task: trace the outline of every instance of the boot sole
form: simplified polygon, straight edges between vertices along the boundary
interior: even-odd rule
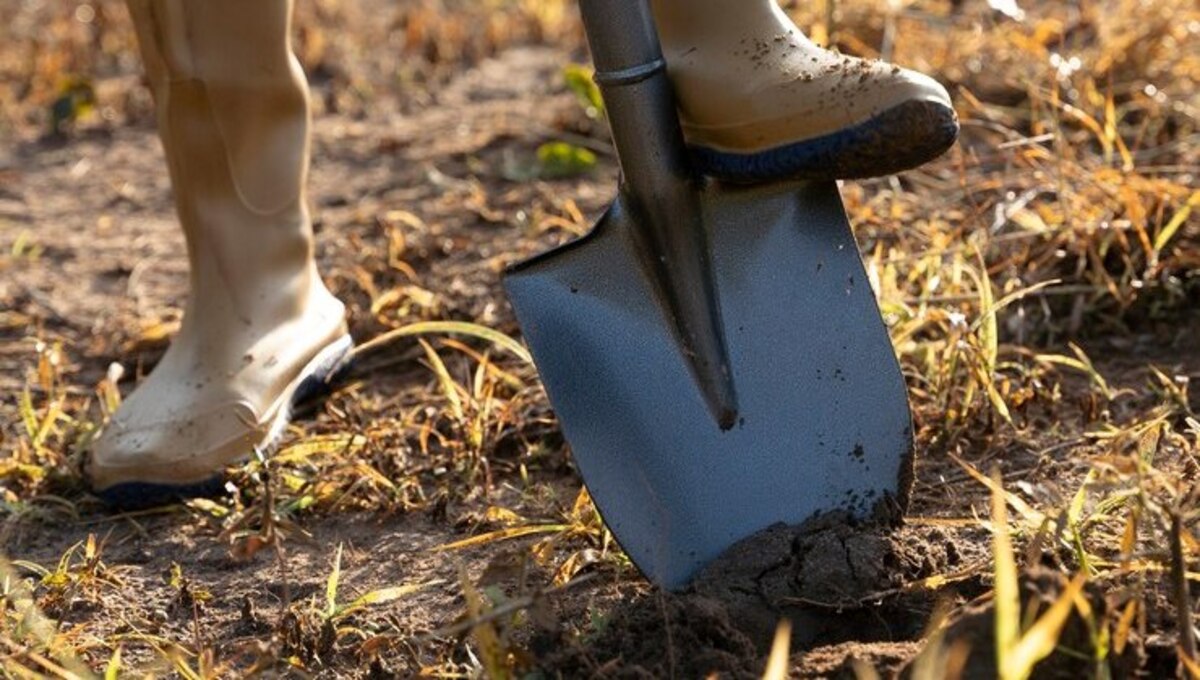
[[[267,436],[259,446],[268,451],[272,450],[282,436],[296,406],[327,394],[333,378],[348,366],[348,358],[353,348],[353,342],[349,335],[343,335],[316,355],[279,398],[284,403],[271,421]],[[118,510],[135,510],[165,505],[193,498],[213,497],[225,494],[226,475],[224,470],[207,479],[181,485],[144,482],[122,482],[101,491],[92,491],[107,505]]]
[[[890,175],[919,166],[939,156],[953,145],[958,136],[959,126],[954,109],[933,101],[909,101],[894,107],[866,121],[835,133],[750,154],[737,154],[696,145],[690,147],[696,163],[704,173],[723,181],[742,184],[786,180],[860,179]]]

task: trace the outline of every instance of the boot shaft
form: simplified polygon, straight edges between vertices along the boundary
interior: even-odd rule
[[[770,40],[781,32],[779,27],[791,24],[775,0],[651,0],[651,5],[666,57],[679,56],[698,46],[696,41],[702,41],[709,49],[734,50],[753,47],[752,41],[764,39]]]
[[[159,131],[168,162],[179,217],[187,242],[192,290],[184,323],[211,323],[231,317],[265,323],[295,314],[296,292],[307,288],[315,277],[311,227],[304,188],[308,171],[311,116],[306,78],[291,50],[289,32],[293,0],[128,0],[156,104]]]
[[[138,34],[146,69],[156,99],[160,131],[178,192],[232,189],[237,199],[249,212],[272,216],[302,200],[309,159],[308,137],[311,121],[307,81],[291,49],[289,31],[293,2],[286,0],[127,0]],[[225,167],[194,168],[194,161],[210,155]],[[216,187],[221,182],[212,173],[228,175],[228,186]]]

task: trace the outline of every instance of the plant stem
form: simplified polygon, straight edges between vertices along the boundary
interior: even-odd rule
[[[1196,661],[1196,643],[1191,620],[1191,598],[1186,573],[1186,566],[1182,542],[1182,521],[1178,512],[1173,512],[1171,518],[1171,574],[1173,583],[1180,648],[1189,660]]]

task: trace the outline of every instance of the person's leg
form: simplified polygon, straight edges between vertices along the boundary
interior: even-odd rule
[[[128,0],[156,103],[159,127],[189,256],[191,290],[180,332],[150,376],[127,398],[89,452],[85,470],[93,489],[106,499],[122,505],[141,505],[212,490],[225,466],[267,445],[283,431],[293,398],[327,373],[349,350],[343,307],[322,284],[313,260],[313,238],[304,188],[308,168],[310,115],[307,84],[288,42],[292,0]]]
[[[946,89],[927,76],[878,61],[871,62],[839,54],[816,46],[797,28],[773,0],[651,0],[679,107],[686,139],[707,172],[732,181],[757,181],[790,177],[814,179],[855,178],[884,175],[915,167],[943,153],[955,141],[959,125]]]

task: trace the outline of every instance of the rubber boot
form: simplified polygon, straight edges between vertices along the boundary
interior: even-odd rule
[[[913,168],[940,155],[954,143],[958,132],[958,121],[947,91],[930,77],[880,61],[867,61],[820,48],[799,30],[773,0],[651,0],[679,108],[685,138],[704,172],[731,182],[758,182],[779,179],[844,179],[882,176]]]
[[[127,0],[156,102],[159,131],[169,166],[178,215],[185,234],[190,268],[190,293],[180,331],[151,375],[126,399],[89,451],[84,470],[94,491],[108,502],[130,508],[219,491],[224,468],[273,443],[288,422],[291,406],[339,365],[352,346],[344,323],[344,307],[324,286],[315,268],[313,237],[304,188],[308,169],[310,114],[307,83],[289,44],[291,0]]]

